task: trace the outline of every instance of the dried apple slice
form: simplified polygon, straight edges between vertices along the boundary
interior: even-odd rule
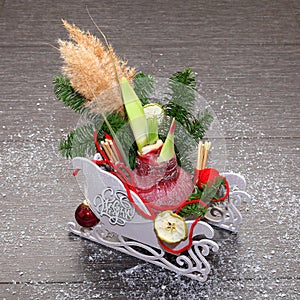
[[[158,214],[154,222],[154,228],[158,238],[163,241],[167,243],[172,244],[179,242],[186,239],[188,234],[188,229],[185,221],[183,218],[169,210],[167,210]]]

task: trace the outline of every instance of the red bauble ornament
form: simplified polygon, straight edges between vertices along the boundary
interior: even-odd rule
[[[96,225],[99,221],[99,220],[91,210],[88,205],[87,202],[84,201],[84,202],[80,204],[77,208],[75,212],[75,218],[77,222],[80,226],[87,227],[92,227]]]

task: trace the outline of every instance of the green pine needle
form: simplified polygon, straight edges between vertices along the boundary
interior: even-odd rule
[[[196,85],[195,77],[195,73],[189,68],[185,68],[183,72],[177,72],[173,74],[170,78],[172,81],[181,83],[185,85],[185,86],[189,86],[190,88],[195,89]]]
[[[181,124],[185,131],[175,133],[175,144],[180,148],[175,149],[178,163],[188,172],[193,173],[194,165],[194,161],[191,161],[190,157],[191,151],[195,148],[199,141],[199,140],[203,138],[210,125],[213,120],[212,114],[207,110],[195,116],[194,109],[197,103],[195,103],[196,99],[196,87],[195,74],[191,69],[187,68],[182,72],[177,72],[172,75],[169,80],[169,88],[170,92],[167,94],[165,99],[166,103],[162,106],[166,115],[172,118],[175,118],[177,122]],[[183,135],[187,138],[182,139]]]
[[[208,208],[204,208],[201,204],[202,203],[192,203],[183,207],[179,213],[179,215],[183,217],[183,218],[187,218],[193,216],[198,216],[203,217],[206,213],[208,210]],[[187,201],[187,203],[192,200],[196,200],[201,199],[202,193],[202,192],[196,185],[193,193],[192,193]]]
[[[203,115],[194,116],[195,94],[196,87],[195,74],[191,69],[187,68],[182,72],[177,72],[173,74],[170,78],[169,87],[171,91],[167,96],[167,103],[163,107],[165,111],[168,116],[176,118],[176,121],[180,123],[195,140],[199,141],[199,139],[202,139],[206,131],[209,127],[213,119],[213,117],[208,110],[204,111]]]
[[[61,140],[59,144],[59,149],[62,155],[68,158],[92,156],[96,153],[96,148],[94,142],[94,128],[90,123],[81,127],[77,128],[69,133],[66,138]]]
[[[199,140],[203,138],[205,134],[213,120],[213,117],[211,113],[206,109],[205,110],[202,114],[199,113],[197,117],[191,117],[191,121],[189,125],[188,132],[196,139],[194,140]]]
[[[177,106],[180,106],[186,109],[188,113],[193,113],[193,108],[195,101],[195,87],[196,89],[195,73],[191,69],[187,68],[182,72],[177,72],[172,75],[169,80],[169,89],[172,91],[168,95],[167,99],[171,102]]]
[[[61,75],[59,76],[55,76],[53,80],[55,96],[62,101],[73,110],[80,113],[81,113],[88,108],[85,107],[86,100],[82,95],[76,92],[73,88],[70,83],[70,80],[66,77]]]
[[[220,194],[221,187],[225,185],[224,178],[222,177],[217,177],[213,185],[206,185],[204,189],[202,190],[195,186],[195,188],[193,192],[190,196],[187,201],[187,203],[192,200],[195,200],[202,199],[200,200],[207,204],[207,207],[205,208],[199,203],[194,203],[188,204],[182,208],[180,212],[179,211],[179,215],[185,218],[187,218],[193,216],[197,216],[204,217],[207,212],[209,209],[209,207],[214,206],[220,204],[217,202],[212,201],[219,198],[220,197],[219,192]]]
[[[222,176],[215,178],[215,179],[214,183],[209,185],[207,184],[203,190],[202,194],[201,195],[201,200],[206,203],[210,202],[213,199],[218,199],[219,197],[219,193],[221,186],[225,184],[224,179]],[[215,203],[214,201],[213,203]]]
[[[153,91],[154,87],[154,80],[152,76],[147,74],[147,75],[141,72],[136,75],[133,81],[134,83],[134,88],[135,92],[142,103],[144,105],[149,103],[149,99]]]
[[[65,139],[62,139],[60,140],[58,148],[62,155],[62,156],[68,158],[66,159],[70,159],[73,157],[72,154],[72,146],[74,135],[74,131],[71,131],[67,136]]]

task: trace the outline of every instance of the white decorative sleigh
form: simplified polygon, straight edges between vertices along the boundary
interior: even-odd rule
[[[214,231],[210,224],[236,233],[242,218],[238,208],[243,201],[250,202],[250,196],[245,192],[246,184],[244,177],[233,173],[222,173],[230,185],[230,193],[227,200],[212,208],[206,213],[205,218],[197,223],[192,232],[192,242],[190,247],[183,252],[176,255],[166,252],[161,245],[154,230],[154,221],[143,216],[150,213],[147,207],[136,193],[130,191],[134,203],[132,204],[128,197],[127,191],[122,181],[93,162],[85,158],[77,157],[72,160],[74,169],[81,170],[85,177],[87,185],[87,196],[90,208],[100,221],[97,225],[91,228],[80,227],[73,222],[68,223],[68,231],[92,241],[120,251],[146,261],[202,282],[206,281],[211,268],[207,258],[211,251],[216,253],[219,249],[219,245],[213,240]],[[188,239],[171,246],[173,250],[184,248],[188,243]],[[185,220],[188,228],[192,226],[194,220]]]

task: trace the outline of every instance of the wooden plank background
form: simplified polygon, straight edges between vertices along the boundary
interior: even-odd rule
[[[176,299],[293,299],[299,299],[299,223],[300,107],[299,103],[300,81],[300,5],[298,0],[223,0],[188,0],[78,1],[36,1],[1,0],[0,5],[0,26],[1,30],[0,49],[1,64],[0,81],[1,152],[0,161],[0,299]],[[212,257],[212,273],[207,283],[201,284],[130,257],[67,234],[65,224],[73,219],[74,210],[82,199],[77,183],[71,175],[69,162],[62,158],[57,150],[58,139],[76,125],[77,117],[55,99],[51,83],[53,76],[60,73],[61,60],[58,53],[51,45],[57,45],[57,39],[68,37],[61,24],[62,18],[96,34],[96,30],[87,13],[86,7],[120,55],[125,55],[131,66],[164,78],[185,67],[191,67],[198,75],[202,94],[210,104],[220,122],[226,140],[227,152],[226,169],[244,174],[248,182],[248,191],[253,197],[253,203],[243,208],[244,221],[237,236],[218,230],[215,237],[220,245],[220,252]]]

